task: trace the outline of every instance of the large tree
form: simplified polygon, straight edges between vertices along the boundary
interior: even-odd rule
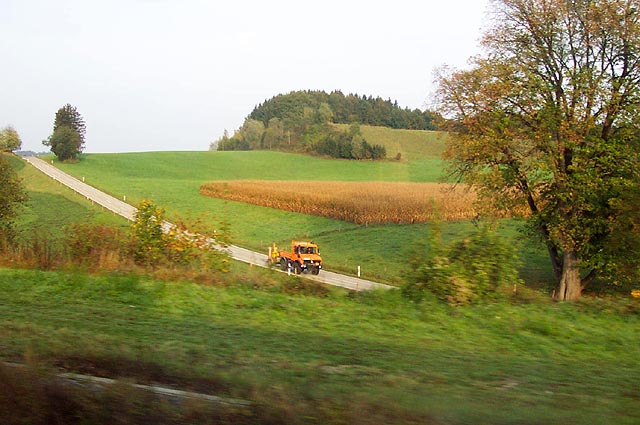
[[[60,161],[65,161],[71,159],[76,159],[81,150],[82,144],[80,136],[77,132],[70,127],[66,126],[59,126],[50,137],[47,142],[50,147],[52,152],[57,156]]]
[[[484,53],[471,59],[470,68],[462,71],[443,70],[438,77],[438,99],[442,112],[453,118],[455,135],[448,146],[447,156],[459,178],[478,187],[498,207],[514,210],[526,207],[533,227],[545,240],[558,284],[554,296],[560,300],[577,300],[586,285],[597,277],[619,279],[623,273],[638,269],[638,216],[628,205],[638,205],[639,153],[637,126],[640,102],[640,6],[638,0],[493,0],[492,21],[483,38]]]
[[[56,112],[54,123],[53,133],[47,140],[43,141],[43,144],[51,147],[51,151],[62,161],[69,159],[76,159],[78,155],[84,150],[86,128],[84,120],[81,115],[73,105],[66,104]]]
[[[16,130],[12,126],[8,126],[0,130],[0,151],[11,152],[17,150],[21,148],[22,142]]]

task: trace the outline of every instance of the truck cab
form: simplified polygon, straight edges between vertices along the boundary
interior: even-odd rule
[[[322,267],[322,259],[320,255],[318,246],[313,242],[297,241],[293,240],[291,244],[291,252],[279,251],[275,243],[270,249],[269,258],[270,262],[275,263],[277,262],[282,270],[290,270],[297,274],[306,273],[319,274]]]

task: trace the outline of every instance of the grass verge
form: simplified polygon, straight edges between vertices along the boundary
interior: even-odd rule
[[[29,199],[21,210],[16,224],[21,231],[22,237],[30,237],[35,232],[54,239],[60,239],[64,234],[65,228],[68,224],[89,222],[117,226],[123,228],[127,226],[127,221],[123,218],[86,199],[60,183],[51,179],[16,156],[6,156],[22,180]]]

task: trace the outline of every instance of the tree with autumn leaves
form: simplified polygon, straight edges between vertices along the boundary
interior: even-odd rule
[[[545,241],[557,282],[555,298],[559,300],[577,300],[586,286],[595,279],[605,279],[611,282],[637,278],[640,258],[640,220],[637,212],[640,205],[640,20],[640,7],[637,0],[495,0],[492,4],[492,21],[483,38],[484,53],[471,59],[470,69],[460,71],[445,69],[439,73],[437,95],[440,111],[451,119],[453,134],[446,153],[459,180],[475,186],[492,206],[513,211],[526,207],[532,228]]]
[[[130,251],[133,255],[134,260],[137,264],[154,268],[160,265],[187,266],[200,271],[213,271],[228,272],[228,255],[218,248],[227,247],[228,237],[225,225],[221,234],[207,232],[201,220],[187,222],[177,217],[174,224],[165,221],[165,211],[150,200],[143,200],[137,208],[130,231]]]
[[[6,126],[6,127],[0,130],[0,152],[12,152],[21,148],[22,142],[20,137],[14,127],[10,126]]]

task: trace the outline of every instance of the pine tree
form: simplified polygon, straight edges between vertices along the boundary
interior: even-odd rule
[[[84,147],[86,128],[84,120],[81,115],[77,110],[77,108],[69,104],[66,104],[56,112],[54,124],[54,133],[60,126],[68,126],[77,132],[80,137],[81,143],[81,151]]]

